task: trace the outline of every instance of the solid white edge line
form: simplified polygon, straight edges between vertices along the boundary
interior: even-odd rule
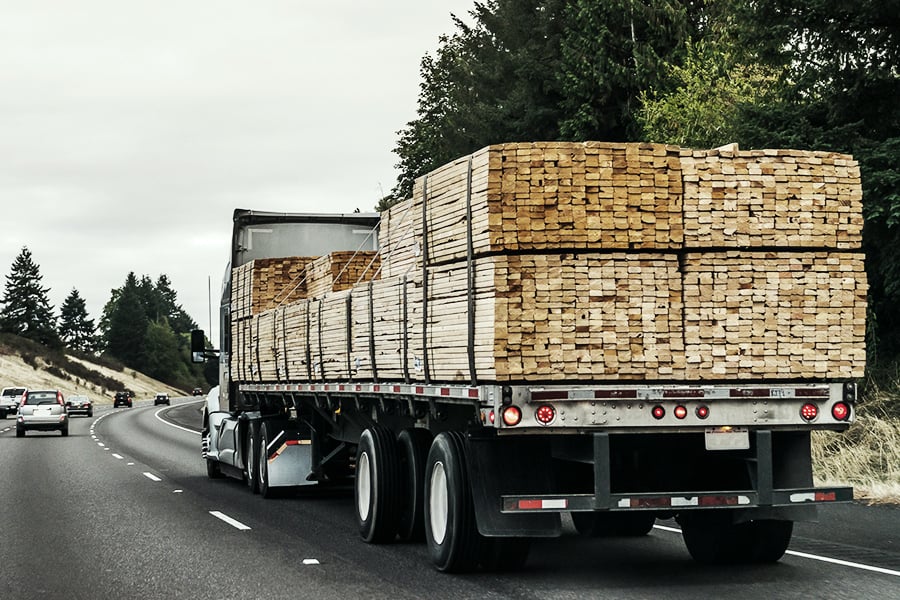
[[[159,482],[162,481],[161,479],[152,473],[148,472],[144,472],[143,475],[149,479],[155,482]]]
[[[171,423],[165,420],[160,417],[160,413],[164,410],[171,408],[171,406],[166,406],[165,408],[161,408],[154,413],[154,416],[161,422],[171,427],[184,431],[198,435],[200,435],[199,431],[194,430]],[[182,404],[189,404],[202,402],[204,401],[197,401],[193,402],[187,402]]]
[[[209,511],[209,514],[229,524],[239,530],[250,530],[250,527],[230,517],[219,511]]]
[[[859,563],[796,551],[791,550],[787,550],[785,554],[808,559],[864,570],[895,576],[900,576],[900,571],[893,570]],[[681,533],[681,529],[659,525],[652,526],[656,529],[674,533]]]
[[[795,551],[787,550],[786,553],[794,556],[850,567],[879,573],[889,575],[900,576],[900,571],[892,570],[884,568],[826,557]]]

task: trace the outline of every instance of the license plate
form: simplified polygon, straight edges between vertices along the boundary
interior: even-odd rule
[[[705,429],[705,444],[707,450],[744,450],[749,449],[749,432],[747,428],[735,427],[716,427]]]
[[[34,412],[35,416],[50,416],[51,414],[51,409],[49,408],[36,408]]]

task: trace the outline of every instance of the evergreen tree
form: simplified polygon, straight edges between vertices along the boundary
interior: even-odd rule
[[[634,118],[640,106],[638,100],[642,92],[665,87],[670,65],[679,63],[683,57],[687,40],[701,38],[704,3],[679,0],[575,0],[568,3],[565,11],[567,27],[562,40],[560,76],[565,117],[559,122],[563,139],[580,140],[627,141],[639,139],[640,127]]]
[[[41,286],[42,277],[39,266],[33,261],[32,256],[27,247],[23,247],[20,253],[13,262],[10,272],[7,276],[0,314],[0,329],[5,332],[12,333],[50,347],[58,348],[61,344],[56,328],[56,320],[47,295],[50,289]]]
[[[73,289],[62,305],[60,311],[60,317],[59,334],[66,346],[71,349],[86,352],[91,352],[96,348],[97,344],[95,333],[95,326],[93,320],[89,319],[85,301],[80,295],[77,289]]]
[[[453,159],[493,143],[557,139],[559,135],[560,95],[558,78],[564,0],[490,0],[476,5],[470,15],[475,21],[471,26],[454,16],[456,33],[442,38],[435,56],[425,56],[421,63],[421,82],[416,119],[399,132],[399,140],[394,152],[401,158],[397,166],[401,172],[390,201],[382,201],[378,209],[410,196],[415,178]]]
[[[162,314],[163,314],[172,330],[177,334],[184,334],[198,328],[196,322],[189,316],[178,302],[176,292],[172,289],[170,280],[165,274],[161,274],[156,281],[155,288]]]
[[[140,370],[143,365],[145,337],[149,321],[141,301],[141,294],[138,280],[132,271],[127,277],[124,285],[107,305],[104,310],[104,322],[108,324],[104,336],[107,352],[129,367]]]
[[[169,325],[168,321],[164,318],[157,321],[152,321],[148,325],[144,342],[145,356],[143,372],[154,378],[171,381],[179,374],[183,375],[187,374],[187,368],[180,356],[178,337]]]

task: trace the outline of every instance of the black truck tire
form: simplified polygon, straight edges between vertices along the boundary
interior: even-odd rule
[[[424,505],[425,471],[428,454],[433,438],[428,430],[421,428],[409,428],[402,431],[398,437],[399,450],[401,491],[399,497],[399,510],[397,531],[399,540],[406,542],[424,541]]]
[[[466,461],[466,446],[463,434],[459,432],[442,432],[435,437],[428,455],[425,479],[425,535],[430,557],[436,569],[440,571],[460,573],[474,570],[484,556],[485,543],[477,528],[472,493],[468,477]]]
[[[722,564],[767,563],[776,562],[782,557],[790,542],[793,526],[792,521],[761,520],[735,524],[731,523],[728,515],[709,515],[699,514],[683,519],[681,523],[684,542],[693,559],[702,564]]]
[[[398,504],[397,499],[400,495],[400,468],[398,454],[398,444],[393,432],[381,426],[374,426],[363,431],[357,448],[356,463],[356,474],[354,488],[354,503],[360,534],[363,540],[368,543],[385,543],[393,541],[397,534],[398,514]]]
[[[248,429],[246,445],[246,454],[244,457],[244,465],[243,469],[244,479],[251,493],[255,494],[259,493],[259,480],[256,472],[257,468],[256,459],[257,446],[256,446],[259,434],[258,425],[251,420],[248,424]]]
[[[268,460],[268,453],[269,437],[268,430],[266,423],[262,423],[259,428],[259,444],[257,454],[258,463],[257,476],[259,489],[259,493],[265,498],[271,498],[275,496],[276,488],[270,487],[269,483]]]

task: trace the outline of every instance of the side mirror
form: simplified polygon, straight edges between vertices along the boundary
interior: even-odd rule
[[[206,338],[203,330],[198,329],[191,331],[191,359],[193,363],[203,363],[209,355],[211,351],[207,351],[206,346]]]

